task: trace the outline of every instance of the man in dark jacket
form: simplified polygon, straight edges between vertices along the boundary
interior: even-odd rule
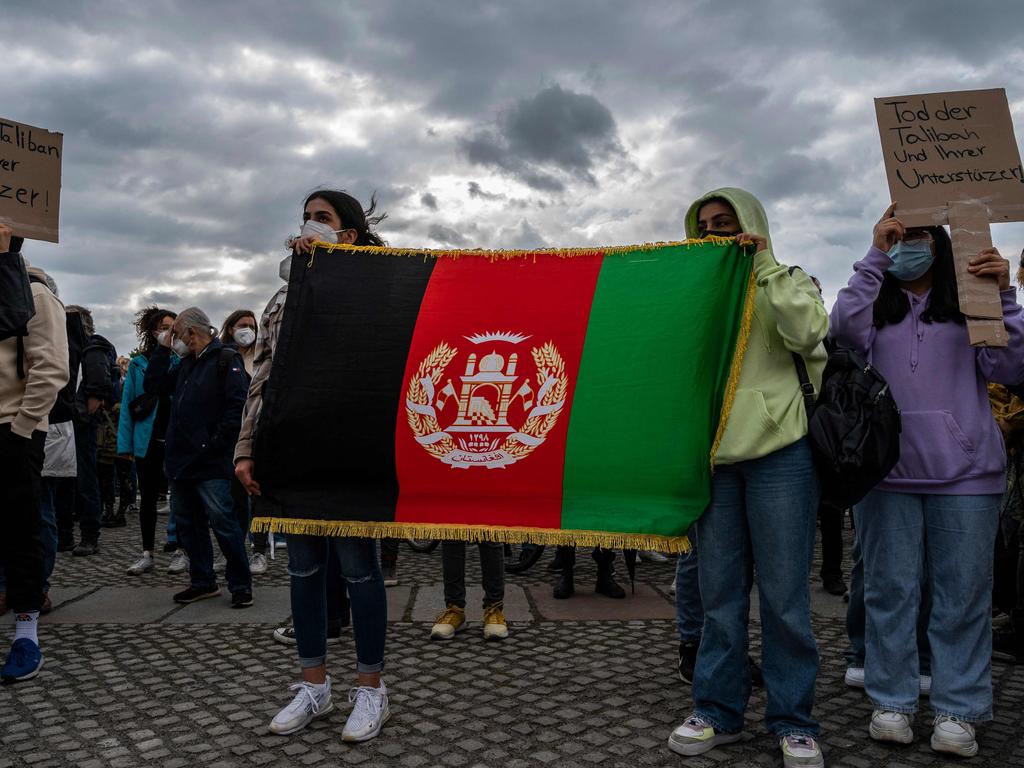
[[[77,556],[89,556],[97,553],[101,518],[99,483],[97,472],[97,428],[104,416],[103,409],[111,408],[113,387],[111,371],[116,367],[116,350],[108,340],[95,333],[94,323],[90,310],[76,305],[68,305],[67,312],[79,314],[87,339],[81,358],[81,379],[77,393],[77,412],[74,423],[77,461],[77,494],[76,505],[79,520],[80,540],[72,553]]]
[[[165,446],[165,461],[178,537],[190,560],[190,587],[174,596],[175,602],[189,603],[219,595],[209,534],[211,528],[227,561],[226,576],[235,609],[252,605],[251,578],[245,544],[245,534],[234,515],[231,482],[233,475],[232,455],[239,431],[248,381],[240,355],[219,342],[206,314],[195,306],[180,312],[170,333],[160,340],[160,346],[153,352],[144,379],[144,389],[157,395],[173,395]],[[181,365],[171,369],[171,352],[181,358]]]

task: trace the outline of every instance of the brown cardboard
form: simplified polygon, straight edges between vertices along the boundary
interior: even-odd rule
[[[1001,302],[997,280],[991,277],[980,277],[968,272],[969,261],[983,250],[992,246],[988,209],[983,203],[976,201],[949,203],[948,213],[960,308],[966,317],[971,345],[977,346],[1006,346],[1008,341],[1007,335],[1002,319]]]
[[[16,236],[58,243],[59,208],[61,183],[61,166],[63,151],[63,135],[0,117],[0,223],[11,225]]]
[[[1015,137],[1006,95],[1002,88],[879,98],[874,100],[891,200],[898,202],[896,214],[907,227],[947,224],[947,205],[949,201],[979,201],[989,209],[991,222],[1024,221],[1024,171]]]

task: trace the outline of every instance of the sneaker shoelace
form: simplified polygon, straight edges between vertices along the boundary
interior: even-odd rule
[[[813,738],[803,735],[790,735],[784,738],[790,749],[813,750],[815,749],[815,743]]]
[[[714,728],[711,724],[701,716],[697,715],[691,715],[685,722],[686,725],[702,731],[707,728]]]
[[[449,607],[441,614],[436,623],[441,624],[448,624],[455,625],[459,622],[463,615],[460,611],[453,607]]]
[[[350,689],[348,696],[349,702],[354,704],[352,715],[357,715],[361,725],[378,718],[383,708],[383,697],[376,688],[365,686],[358,686]]]
[[[315,715],[320,713],[321,703],[318,699],[311,684],[304,682],[294,684],[289,687],[290,691],[294,690],[298,691],[289,708],[298,708],[303,707],[308,709]]]
[[[503,614],[503,604],[497,603],[486,608],[484,612],[484,624],[504,624],[505,622]]]

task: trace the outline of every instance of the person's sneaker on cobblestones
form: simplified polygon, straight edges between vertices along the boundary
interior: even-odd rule
[[[700,643],[700,639],[695,640],[682,640],[679,645],[678,652],[678,660],[677,667],[680,680],[684,683],[692,685],[696,660]]]
[[[269,725],[270,732],[280,735],[288,735],[303,729],[315,718],[329,713],[333,708],[329,675],[324,683],[319,685],[304,681],[290,686],[289,691],[297,691],[294,699],[275,716]]]
[[[240,590],[232,593],[231,606],[234,609],[240,609],[250,607],[253,605],[253,596],[251,590]]]
[[[711,723],[695,713],[689,716],[684,722],[673,731],[668,740],[668,746],[672,751],[682,755],[691,756],[702,754],[721,744],[726,744],[738,741],[743,735],[739,732],[730,734],[717,732]]]
[[[360,686],[350,689],[349,700],[354,705],[342,733],[342,740],[348,742],[363,742],[376,737],[390,716],[387,691],[382,679],[377,688]]]
[[[190,586],[189,588],[177,593],[173,596],[173,601],[180,604],[188,604],[205,599],[213,598],[219,596],[221,592],[219,587],[199,588]]]
[[[144,551],[139,559],[125,570],[128,575],[140,575],[148,572],[153,569],[153,560],[152,555],[149,551]]]
[[[824,760],[819,746],[814,738],[808,735],[800,734],[791,734],[781,739],[780,744],[785,768],[824,768]]]
[[[954,717],[940,715],[935,718],[931,742],[931,747],[934,751],[968,757],[976,755],[979,747],[976,738],[974,726],[969,723],[963,722]]]
[[[189,558],[183,549],[177,549],[173,555],[167,568],[167,573],[172,574],[179,574],[185,572],[189,569]]]
[[[509,634],[507,624],[503,612],[503,608],[502,604],[496,604],[484,608],[483,625],[483,635],[485,640],[498,640],[507,638]]]
[[[863,689],[865,686],[865,675],[863,667],[851,666],[846,669],[844,680],[846,686],[853,688]]]
[[[294,646],[296,642],[294,627],[291,625],[275,629],[273,633],[273,639],[277,642],[286,645]],[[338,632],[333,633],[328,629],[327,638],[327,644],[336,644],[340,643],[342,634],[350,629],[350,625],[344,625]]]
[[[98,541],[81,540],[74,548],[72,554],[75,556],[91,556],[96,554],[99,550],[98,545]]]
[[[913,732],[911,726],[911,716],[903,713],[875,709],[872,715],[869,727],[869,735],[873,740],[905,744],[913,742]]]
[[[27,680],[35,677],[43,666],[43,657],[38,644],[30,639],[23,637],[14,641],[8,653],[0,674],[0,678],[4,684],[10,684]]]
[[[268,562],[266,556],[260,552],[255,552],[250,556],[249,563],[250,573],[256,575],[265,573],[268,569]]]
[[[440,639],[445,640],[453,638],[455,634],[463,628],[466,622],[464,609],[451,603],[439,616],[432,627],[431,634],[431,639]]]

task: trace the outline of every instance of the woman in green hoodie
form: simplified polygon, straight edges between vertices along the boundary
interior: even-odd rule
[[[773,255],[765,210],[754,196],[740,189],[724,188],[707,193],[691,205],[686,216],[687,238],[708,235],[737,236],[740,243],[752,243],[756,295],[752,324],[732,409],[715,461],[711,502],[697,524],[700,590],[705,610],[705,623],[693,681],[694,712],[670,735],[669,748],[682,755],[695,755],[740,738],[751,688],[747,657],[749,601],[755,567],[760,597],[763,673],[767,695],[766,727],[779,740],[785,766],[824,766],[816,739],[820,728],[812,716],[818,657],[811,626],[809,584],[819,491],[806,435],[808,421],[792,353],[802,355],[817,390],[827,356],[822,343],[828,331],[828,316],[815,285],[805,273],[778,263]]]

